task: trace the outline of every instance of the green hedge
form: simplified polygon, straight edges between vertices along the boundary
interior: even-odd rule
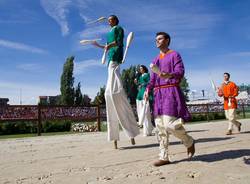
[[[37,131],[37,126],[35,122],[1,122],[0,125],[0,135],[16,134],[29,133],[36,133]]]
[[[0,122],[0,135],[20,134],[31,133],[37,133],[37,122]],[[57,132],[70,131],[71,129],[71,123],[73,122],[64,120],[62,121],[46,121],[42,123],[42,132]]]
[[[193,114],[192,117],[191,122],[202,121],[207,121],[207,115],[205,114]],[[225,119],[225,115],[224,112],[220,112],[222,113],[211,113],[209,114],[209,118],[210,122],[212,120]]]
[[[72,121],[62,120],[64,121],[47,121],[43,122],[42,128],[42,132],[59,132],[70,131],[71,129],[71,127]]]

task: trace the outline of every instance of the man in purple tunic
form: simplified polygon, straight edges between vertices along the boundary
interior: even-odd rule
[[[145,98],[147,101],[149,91],[152,90],[154,91],[154,114],[156,126],[159,133],[160,145],[159,150],[160,148],[159,160],[153,164],[156,166],[160,166],[165,165],[170,163],[168,152],[169,138],[169,133],[180,139],[186,147],[188,156],[190,158],[194,155],[195,151],[194,142],[193,138],[187,134],[183,126],[184,122],[190,119],[190,115],[186,106],[184,97],[180,88],[180,82],[184,75],[184,66],[180,54],[168,48],[170,43],[170,37],[167,33],[163,32],[156,33],[156,46],[160,49],[160,53],[153,61],[151,65],[151,69],[155,72],[154,68],[159,68],[158,72],[151,74],[150,82],[147,87],[145,94]]]

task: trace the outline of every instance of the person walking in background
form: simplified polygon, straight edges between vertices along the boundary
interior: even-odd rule
[[[233,126],[236,126],[239,132],[241,131],[241,124],[240,122],[236,120],[236,115],[237,103],[236,96],[238,96],[238,89],[237,85],[233,82],[229,80],[230,78],[230,74],[226,72],[224,74],[224,81],[220,88],[218,88],[218,96],[223,97],[224,99],[224,105],[225,115],[228,120],[229,120],[228,129],[226,133],[226,135],[231,135],[233,130]]]
[[[138,92],[136,100],[136,104],[138,117],[138,123],[140,127],[143,127],[143,135],[146,136],[151,136],[153,128],[151,120],[150,103],[150,102],[144,100],[144,94],[147,86],[150,80],[150,75],[146,66],[144,65],[140,65],[139,71],[140,73],[140,77],[135,79],[135,82],[138,87]],[[150,95],[149,100],[150,101],[152,101],[152,95]]]

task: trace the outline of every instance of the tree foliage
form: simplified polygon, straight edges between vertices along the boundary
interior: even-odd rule
[[[98,104],[103,105],[105,105],[105,88],[107,87],[104,86],[102,87],[100,87],[100,91],[99,91],[94,99],[93,104],[98,105]]]
[[[75,90],[75,94],[74,105],[83,105],[83,96],[81,90],[81,86],[80,82],[79,82]]]
[[[250,94],[250,84],[247,84],[249,85],[242,83],[244,84],[239,85],[238,88],[239,86],[239,91],[247,91],[248,94]]]
[[[91,99],[88,95],[84,94],[83,97],[83,102],[82,100],[83,104],[81,105],[88,106],[91,104]]]
[[[136,77],[136,73],[138,66],[133,65],[126,69],[125,69],[122,71],[121,78],[123,85],[123,87],[131,104],[135,104],[136,102],[136,97],[138,92],[136,84],[135,85],[134,80]]]
[[[62,105],[74,105],[74,99],[75,94],[74,87],[74,80],[73,73],[74,65],[73,60],[74,62],[74,57],[72,56],[70,57],[68,57],[65,63],[63,68],[63,72],[61,76],[61,85],[60,89],[61,93],[61,100],[60,100]]]
[[[189,101],[189,99],[188,95],[189,91],[190,91],[188,82],[186,77],[183,77],[183,78],[180,84],[181,89],[184,95],[186,101]]]

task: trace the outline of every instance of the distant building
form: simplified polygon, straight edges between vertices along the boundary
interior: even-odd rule
[[[9,101],[9,99],[7,98],[0,98],[0,107],[5,106],[7,106]]]
[[[59,102],[60,96],[58,95],[56,96],[39,96],[39,102],[37,102],[41,105],[55,105]]]

